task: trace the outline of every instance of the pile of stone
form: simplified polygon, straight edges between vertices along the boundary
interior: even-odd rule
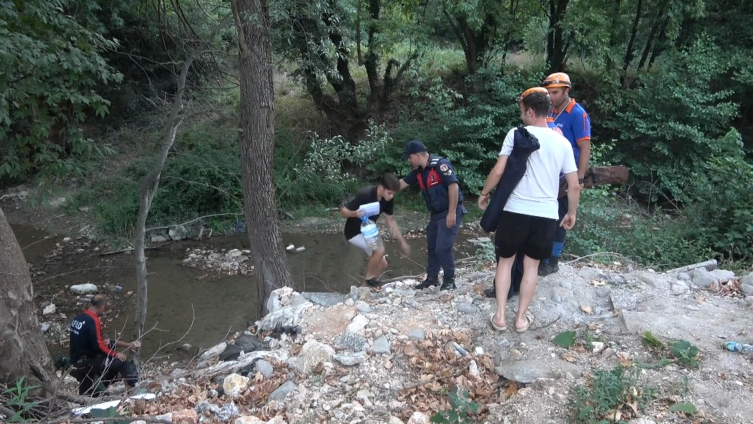
[[[254,271],[254,267],[251,263],[249,256],[251,252],[248,250],[233,249],[229,251],[221,250],[209,250],[197,248],[191,249],[186,249],[186,255],[181,264],[188,267],[215,271],[218,273],[228,275],[251,275]]]

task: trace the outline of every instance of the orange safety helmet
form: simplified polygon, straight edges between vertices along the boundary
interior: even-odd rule
[[[564,87],[571,88],[571,81],[569,77],[566,73],[558,72],[550,75],[546,77],[542,85],[546,88],[553,88]]]

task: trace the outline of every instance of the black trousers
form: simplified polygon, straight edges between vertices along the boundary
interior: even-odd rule
[[[134,388],[138,380],[138,373],[133,363],[130,360],[122,361],[114,357],[98,356],[92,359],[89,359],[73,365],[76,369],[76,377],[79,382],[79,395],[96,396],[102,395],[97,391],[100,381],[106,388],[115,381],[120,373],[125,384]]]

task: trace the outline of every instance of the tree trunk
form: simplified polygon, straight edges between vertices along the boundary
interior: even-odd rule
[[[638,0],[637,9],[632,26],[630,38],[628,43],[623,62],[622,72],[620,80],[621,86],[625,87],[625,81],[629,67],[634,57],[634,44],[636,39],[638,28],[639,23],[641,18],[642,10],[642,0]]]
[[[570,0],[549,0],[549,25],[547,37],[547,57],[546,62],[549,69],[549,73],[555,72],[564,71],[564,63],[566,58],[569,45],[564,38],[564,32],[562,24]]]
[[[240,128],[241,160],[244,201],[244,209],[257,280],[258,308],[259,318],[266,313],[266,301],[273,289],[292,285],[292,279],[288,266],[286,252],[283,246],[276,204],[273,167],[274,151],[274,132],[275,116],[271,58],[270,21],[267,0],[232,0],[232,7],[238,33],[240,56],[241,115]]]
[[[52,359],[45,343],[35,312],[32,283],[27,264],[16,238],[1,209],[0,210],[0,279],[3,283],[0,292],[0,383],[10,385],[25,375],[27,384],[37,385],[50,382],[53,369]]]
[[[133,327],[133,340],[140,340],[143,334],[147,314],[148,296],[148,276],[145,253],[146,223],[150,208],[159,186],[161,173],[171,148],[174,143],[177,131],[183,120],[181,115],[187,75],[193,62],[200,52],[196,52],[183,62],[180,73],[177,79],[177,88],[167,127],[157,160],[149,174],[144,177],[139,192],[139,211],[135,230],[134,249],[136,256],[136,267],[138,284],[136,309]]]
[[[655,20],[650,30],[647,41],[640,60],[638,66],[638,70],[642,69],[648,58],[653,45],[654,40],[658,33],[660,27],[663,20],[663,16],[667,7],[669,2],[664,2],[661,6],[658,12]]]

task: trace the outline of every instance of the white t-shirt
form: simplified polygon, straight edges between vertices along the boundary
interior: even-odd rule
[[[527,163],[527,171],[511,194],[504,208],[505,211],[527,215],[554,219],[558,219],[558,206],[557,197],[559,190],[559,175],[577,172],[572,146],[565,137],[551,129],[543,127],[527,126],[526,129],[539,140],[540,148],[531,154]],[[507,133],[500,154],[510,156],[514,145],[514,128]]]

